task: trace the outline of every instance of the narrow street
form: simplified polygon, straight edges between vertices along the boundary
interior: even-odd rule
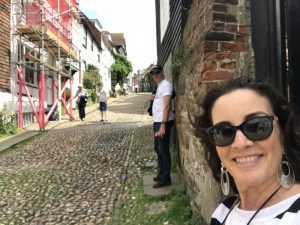
[[[105,221],[111,217],[114,210],[120,203],[124,196],[124,187],[123,183],[128,173],[129,156],[136,134],[143,134],[147,139],[142,148],[152,149],[151,128],[152,117],[148,116],[146,110],[148,106],[148,93],[139,93],[120,98],[120,99],[108,104],[108,119],[111,124],[99,124],[100,116],[98,109],[88,113],[85,121],[66,122],[46,131],[23,143],[1,153],[0,158],[0,224],[28,224],[33,225],[48,224],[105,224]],[[74,114],[79,113],[74,110]]]

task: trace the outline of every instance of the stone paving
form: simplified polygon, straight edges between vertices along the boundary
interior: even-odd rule
[[[148,116],[146,111],[148,104],[148,94],[138,93],[121,98],[117,101],[108,104],[108,119],[111,124],[99,124],[100,115],[98,110],[90,112],[85,121],[65,122],[50,129],[35,136],[35,138],[7,150],[0,155],[0,224],[24,224],[37,225],[44,224],[48,225],[55,224],[104,224],[112,215],[114,210],[123,198],[123,184],[127,171],[132,143],[137,133],[145,132],[151,134],[152,117]],[[151,149],[153,145],[150,141],[147,145]],[[79,113],[74,110],[74,114]]]

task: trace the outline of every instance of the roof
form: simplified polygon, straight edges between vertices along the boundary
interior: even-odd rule
[[[113,43],[115,44],[113,45],[120,46],[124,46],[125,48],[125,41],[124,34],[122,33],[111,33]]]
[[[122,48],[124,52],[125,56],[127,54],[126,51],[126,41],[124,37],[124,33],[111,33],[111,36],[112,42],[114,46],[117,50],[120,48]]]
[[[83,23],[90,32],[94,40],[98,47],[102,50],[101,45],[101,32],[97,29],[95,25],[85,14],[81,12],[81,19],[82,25]]]

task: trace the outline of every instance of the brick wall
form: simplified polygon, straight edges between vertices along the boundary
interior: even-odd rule
[[[11,74],[10,65],[10,0],[0,0],[0,91],[6,92],[10,92],[10,78]]]
[[[179,140],[180,162],[194,210],[199,214],[204,224],[209,222],[212,213],[223,196],[221,194],[219,184],[214,181],[208,166],[204,160],[204,156],[199,140],[194,136],[191,122],[195,116],[202,112],[198,105],[201,101],[208,87],[222,81],[241,75],[252,76],[254,71],[253,60],[253,52],[251,46],[249,0],[240,1],[238,0],[194,0],[190,10],[183,37],[183,45],[184,53],[182,70],[178,77],[177,88],[176,117]]]

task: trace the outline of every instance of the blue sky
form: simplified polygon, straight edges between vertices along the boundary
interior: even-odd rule
[[[98,19],[102,25],[104,29],[112,33],[124,33],[126,39],[128,58],[132,63],[134,72],[145,69],[152,63],[156,63],[157,58],[156,53],[156,35],[155,4],[155,0],[81,0],[79,3],[79,8],[91,19]]]

